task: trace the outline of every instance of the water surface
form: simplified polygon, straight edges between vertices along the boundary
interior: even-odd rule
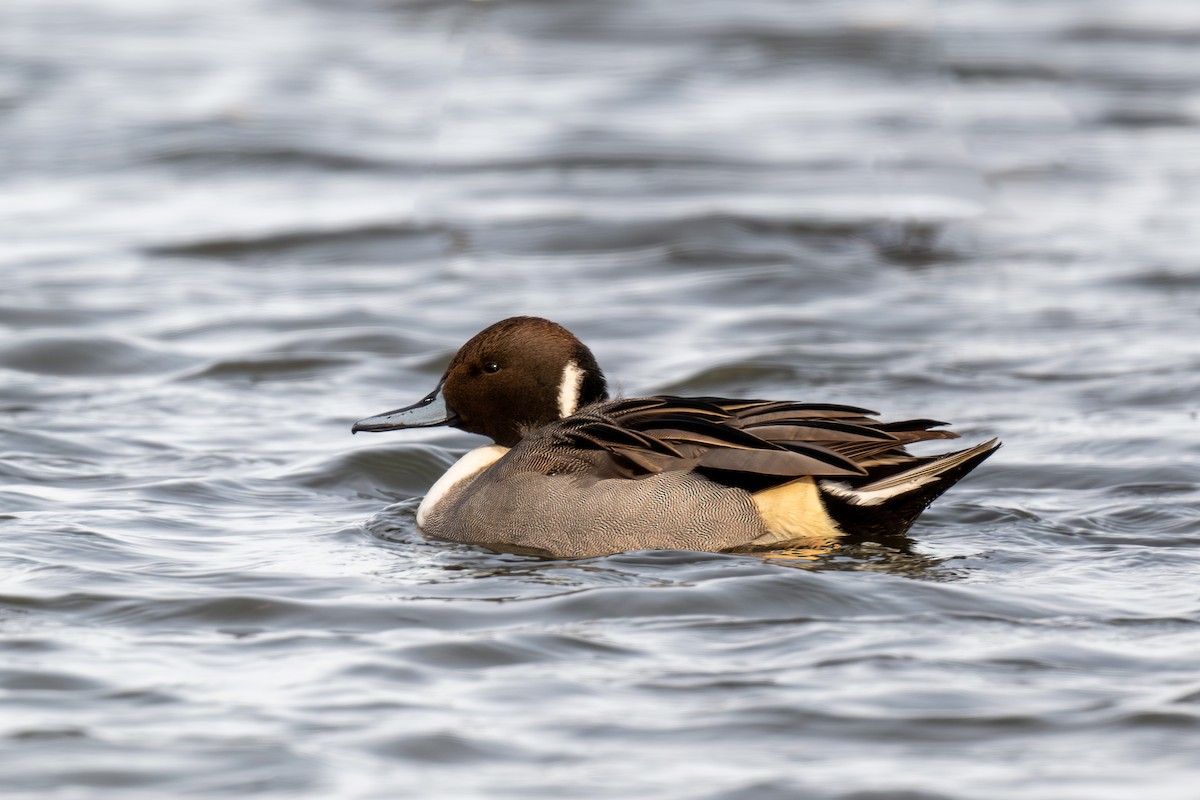
[[[1003,2],[514,2],[6,0],[0,43],[0,782],[10,797],[575,798],[1190,800],[1200,784],[1200,426],[1200,11],[1192,0]],[[445,429],[350,438],[351,421],[424,396],[459,343],[494,320],[520,312],[552,317],[588,341],[620,391],[742,395],[859,404],[891,416],[947,418],[971,442],[998,434],[1006,447],[918,522],[910,553],[868,544],[808,560],[668,552],[632,553],[574,562],[537,560],[424,539],[413,524],[416,499],[476,438]]]

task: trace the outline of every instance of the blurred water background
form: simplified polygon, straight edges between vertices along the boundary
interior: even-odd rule
[[[1188,800],[1200,797],[1200,12],[1196,0],[695,0],[340,0],[3,0],[0,32],[0,792],[11,798],[560,798],[932,800]],[[551,562],[426,540],[413,524],[414,501],[475,438],[446,429],[350,438],[352,420],[414,401],[431,388],[455,347],[486,324],[517,312],[552,317],[588,341],[621,391],[723,394],[859,404],[892,416],[950,419],[970,442],[998,434],[1007,446],[921,518],[909,553],[865,544],[806,561],[670,552]]]

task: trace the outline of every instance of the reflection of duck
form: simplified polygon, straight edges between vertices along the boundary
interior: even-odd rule
[[[718,398],[661,396],[608,400],[605,379],[590,350],[562,326],[540,318],[516,317],[497,322],[468,341],[453,358],[437,388],[416,404],[357,422],[353,432],[447,425],[490,437],[495,443],[467,453],[433,485],[417,512],[418,524],[431,536],[513,551],[574,558],[636,549],[749,550],[823,546],[842,537],[901,536],[930,503],[1000,447],[995,439],[961,451],[933,456],[911,456],[904,446],[928,439],[957,438],[957,433],[929,429],[944,423],[925,419],[883,423],[863,409],[837,405]]]

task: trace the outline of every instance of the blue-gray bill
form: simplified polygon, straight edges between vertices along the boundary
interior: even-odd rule
[[[413,405],[360,420],[352,426],[352,433],[363,431],[376,432],[408,428],[428,427],[451,424],[455,421],[456,415],[447,407],[441,392],[442,387],[440,383],[432,392]]]

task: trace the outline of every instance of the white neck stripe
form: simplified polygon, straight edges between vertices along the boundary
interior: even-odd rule
[[[576,412],[579,406],[582,382],[586,372],[580,368],[575,360],[570,360],[564,368],[560,384],[558,396],[558,405],[561,418],[565,418]]]

